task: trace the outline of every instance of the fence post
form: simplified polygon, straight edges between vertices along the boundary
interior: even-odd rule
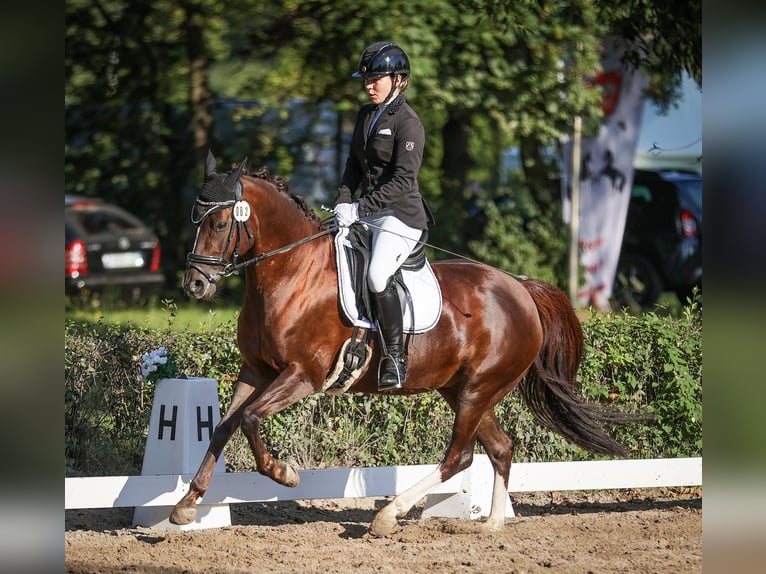
[[[160,379],[156,385],[141,475],[187,475],[195,473],[206,452],[215,427],[220,420],[220,416],[217,381],[207,378],[188,378],[184,379]],[[168,519],[173,507],[169,506],[136,506],[134,512],[133,525],[154,528],[188,530],[226,526],[231,525],[229,504],[208,504],[200,503],[196,520],[190,524],[182,526],[171,524]],[[225,473],[225,467],[221,455],[213,473]]]

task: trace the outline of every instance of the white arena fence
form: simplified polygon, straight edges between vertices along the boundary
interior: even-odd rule
[[[300,484],[293,488],[282,486],[256,472],[214,473],[202,503],[213,505],[237,503],[319,499],[381,497],[397,495],[434,470],[437,465],[411,465],[407,466],[343,468],[299,471]],[[510,475],[508,492],[561,491],[690,486],[702,485],[702,457],[692,458],[557,462],[513,463]],[[65,478],[65,509],[159,506],[173,506],[186,493],[193,474],[182,475],[83,477]],[[485,490],[490,494],[493,474],[487,455],[476,455],[472,466],[436,488],[431,495],[477,494],[465,490]]]

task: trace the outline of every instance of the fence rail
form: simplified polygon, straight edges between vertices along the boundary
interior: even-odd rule
[[[203,502],[208,505],[253,502],[314,499],[379,497],[397,495],[432,471],[437,465],[412,465],[391,467],[366,467],[299,471],[301,482],[296,488],[284,487],[257,473],[214,473]],[[702,457],[694,458],[558,462],[514,463],[510,476],[509,492],[585,490],[687,486],[702,485]],[[168,506],[172,506],[185,494],[193,475],[78,477],[65,479],[65,509]],[[472,466],[435,489],[432,494],[441,495],[459,493],[467,483],[474,489],[491,488],[493,471],[486,455],[476,455]],[[465,481],[469,472],[472,480]]]

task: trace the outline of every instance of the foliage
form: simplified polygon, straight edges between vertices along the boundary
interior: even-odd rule
[[[625,400],[637,410],[653,413],[657,418],[655,425],[645,425],[637,438],[623,429],[616,429],[616,436],[631,448],[644,448],[640,445],[661,445],[667,456],[682,456],[690,450],[702,452],[702,333],[701,310],[695,301],[684,309],[682,318],[661,318],[654,312],[647,313],[639,318],[626,314],[610,317],[593,315],[587,324],[590,337],[589,360],[584,363],[580,377],[596,384],[585,387],[587,396],[594,400],[612,400],[615,396]]]
[[[141,378],[141,357],[146,350],[164,346],[175,356],[179,374],[217,379],[222,413],[229,404],[240,360],[235,341],[235,321],[193,330],[149,329],[134,326],[67,321],[65,325],[65,440],[67,475],[119,475],[139,473],[151,409],[154,386]],[[583,325],[587,348],[580,372],[582,397],[626,411],[655,414],[656,421],[611,429],[636,458],[700,456],[702,451],[702,424],[701,309],[691,304],[680,318],[661,317],[651,312],[637,318],[626,314],[592,315]],[[362,395],[312,396],[265,420],[262,427],[264,442],[274,455],[307,468],[437,463],[442,457],[451,433],[453,414],[436,392],[407,398]],[[515,461],[588,460],[591,455],[537,424],[515,391],[496,407],[497,416],[515,442]],[[225,449],[226,468],[231,471],[252,471],[254,462],[244,437],[237,431]]]
[[[633,66],[643,68],[666,77],[680,76],[680,71],[685,70],[700,86],[702,83],[702,24],[701,20],[702,2],[698,0],[688,0],[684,2],[677,2],[670,0],[659,1],[633,0],[616,4],[601,0],[602,12],[610,16],[612,29],[631,43],[632,48],[627,55],[628,60]]]
[[[543,216],[530,196],[519,192],[514,200],[505,203],[502,213],[501,208],[495,201],[483,201],[483,216],[487,219],[481,237],[469,243],[469,247],[474,255],[483,262],[516,274],[538,278],[556,285],[562,289],[566,289],[567,265],[568,233],[566,226]]]
[[[151,412],[154,384],[141,376],[142,355],[148,350],[164,347],[174,356],[178,374],[212,377],[219,381],[219,394],[223,403],[231,396],[232,381],[238,370],[239,354],[234,338],[235,326],[233,322],[225,323],[202,334],[191,331],[174,332],[168,329],[157,330],[138,328],[131,324],[81,323],[69,320],[65,324],[65,435],[67,472],[85,471],[90,474],[122,474],[139,471]]]

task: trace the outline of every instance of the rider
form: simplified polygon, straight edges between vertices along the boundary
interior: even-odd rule
[[[410,82],[410,64],[405,52],[393,42],[379,41],[363,49],[354,77],[363,78],[366,92],[371,102],[359,110],[351,144],[334,211],[338,226],[349,226],[363,216],[371,233],[371,255],[367,277],[367,284],[372,296],[376,323],[382,347],[379,369],[379,390],[394,390],[403,386],[407,373],[407,361],[403,344],[403,312],[397,290],[392,279],[397,270],[422,239],[433,219],[420,193],[417,178],[422,162],[425,139],[423,124],[403,96]],[[360,198],[353,202],[353,195],[361,188]]]

